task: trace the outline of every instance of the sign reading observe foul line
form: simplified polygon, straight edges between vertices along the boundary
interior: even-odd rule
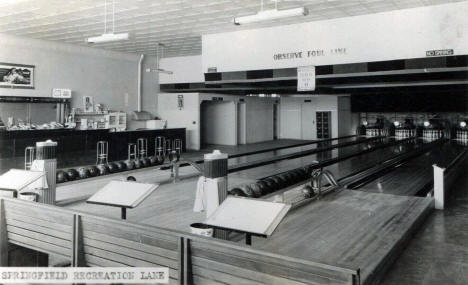
[[[314,91],[316,87],[315,68],[315,66],[303,66],[297,68],[297,91]]]

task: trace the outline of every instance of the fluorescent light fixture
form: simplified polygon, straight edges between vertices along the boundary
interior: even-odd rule
[[[125,40],[129,40],[129,34],[127,33],[113,34],[115,33],[106,33],[99,36],[93,37],[88,38],[87,41],[89,43],[102,43],[120,41]]]
[[[395,121],[394,124],[395,128],[396,127],[400,126],[400,122],[399,121]]]
[[[233,22],[236,25],[246,24],[264,21],[279,19],[298,16],[304,16],[308,14],[307,8],[303,7],[298,8],[279,10],[276,9],[260,11],[257,14],[253,15],[238,17],[234,18]]]
[[[153,68],[148,68],[147,67],[146,72],[155,72],[167,74],[173,74],[173,72],[172,71],[168,71],[160,68],[152,69]]]
[[[366,126],[368,125],[368,121],[363,121],[363,125]]]
[[[466,121],[461,121],[460,123],[460,127],[465,128],[467,125]]]
[[[430,126],[430,122],[428,121],[424,121],[424,123],[423,123],[425,127],[429,127]]]

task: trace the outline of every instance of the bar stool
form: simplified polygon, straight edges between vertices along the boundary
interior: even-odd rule
[[[170,162],[173,160],[172,145],[172,140],[170,139],[166,139],[166,143],[165,156],[167,156],[168,157]]]
[[[166,141],[165,137],[161,136],[159,136],[155,138],[155,155],[159,157],[163,157],[164,158],[166,154],[165,152],[166,150]]]
[[[97,144],[97,157],[96,164],[107,164],[108,162],[108,142],[106,141],[98,141]]]
[[[26,170],[30,170],[33,162],[35,158],[35,147],[31,146],[29,146],[25,148],[25,164],[24,169]]]
[[[179,160],[181,155],[182,149],[182,143],[181,139],[175,139],[174,142],[173,149],[175,152],[177,158],[177,162]]]
[[[138,154],[137,145],[134,143],[129,143],[128,146],[128,160],[135,159],[139,158],[138,157]]]
[[[139,157],[140,158],[146,158],[147,156],[147,147],[148,143],[146,138],[138,138],[137,141],[137,149]]]

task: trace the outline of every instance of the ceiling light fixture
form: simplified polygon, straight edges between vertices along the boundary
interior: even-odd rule
[[[102,43],[120,41],[125,40],[129,40],[129,35],[130,34],[126,33],[115,34],[115,4],[114,0],[112,0],[112,31],[111,33],[107,33],[107,0],[105,0],[105,5],[104,26],[104,32],[101,36],[91,37],[87,39],[87,42],[91,44],[96,43]]]
[[[459,125],[460,125],[461,128],[465,128],[467,125],[466,121],[461,121]]]
[[[234,18],[233,22],[236,25],[246,24],[265,21],[286,18],[290,17],[305,16],[308,14],[307,8],[303,7],[296,8],[283,10],[277,10],[277,0],[275,2],[275,8],[271,10],[263,10],[263,0],[261,0],[261,10],[257,14],[253,15],[238,17]]]

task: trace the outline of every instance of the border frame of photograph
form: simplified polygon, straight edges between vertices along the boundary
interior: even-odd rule
[[[35,66],[33,65],[19,64],[10,63],[0,62],[0,68],[8,68],[6,67],[15,68],[13,67],[20,68],[26,68],[30,70],[31,72],[30,79],[30,83],[28,84],[12,84],[3,82],[3,78],[0,78],[0,88],[22,89],[35,89]]]

